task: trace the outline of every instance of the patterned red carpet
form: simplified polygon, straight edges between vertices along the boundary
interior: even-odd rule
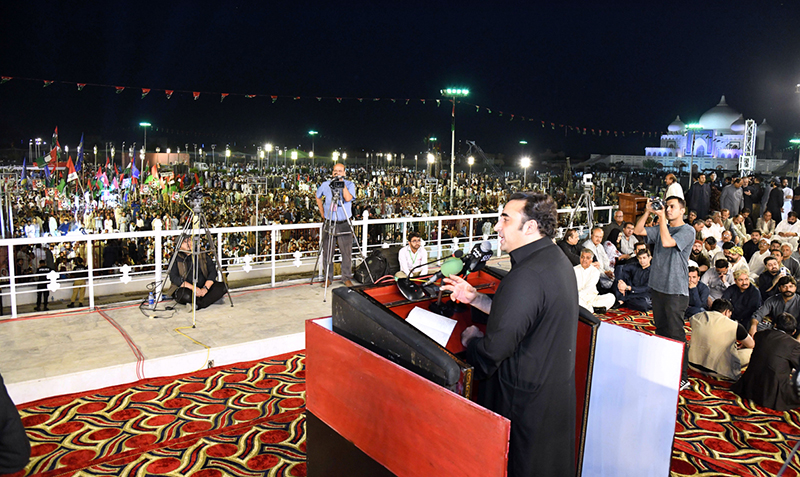
[[[305,399],[304,353],[202,371],[184,376],[146,380],[130,385],[104,389],[81,395],[64,396],[27,404],[20,411],[33,447],[33,456],[27,469],[14,476],[184,476],[207,477],[230,476],[306,476],[304,411]],[[760,408],[730,392],[730,384],[692,373],[692,388],[681,393],[671,472],[671,476],[770,476],[776,474],[791,449],[800,437],[800,412],[783,413]],[[603,320],[643,332],[653,332],[652,322],[646,314],[612,309]],[[800,459],[796,456],[784,476],[800,476]]]
[[[242,363],[228,367],[201,371],[185,376],[144,380],[133,385],[108,388],[87,394],[58,397],[28,404],[20,411],[32,445],[32,458],[28,468],[15,475],[58,476],[148,476],[155,475],[208,477],[231,476],[305,476],[305,431],[303,411],[305,404],[305,371],[303,354],[289,354],[258,362]]]
[[[729,391],[732,383],[715,379],[690,371],[691,388],[680,393],[678,414],[671,469],[671,476],[773,476],[778,472],[792,448],[800,438],[800,415],[797,411],[781,412],[759,407]],[[655,328],[649,315],[628,310],[610,310],[602,319],[637,331],[653,333]],[[800,460],[796,454],[784,475],[796,477],[800,471]],[[686,325],[687,335],[691,331]]]

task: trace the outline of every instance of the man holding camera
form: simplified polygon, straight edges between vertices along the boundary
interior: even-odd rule
[[[333,178],[322,183],[316,191],[316,200],[319,210],[324,222],[322,233],[323,260],[322,264],[324,277],[323,286],[331,285],[333,250],[332,241],[335,240],[342,257],[342,282],[349,287],[353,286],[352,279],[352,243],[353,239],[349,221],[352,216],[352,201],[356,194],[355,185],[350,181],[345,179],[345,165],[338,163],[333,166]],[[333,233],[329,235],[328,224]]]
[[[638,235],[646,235],[646,243],[654,245],[653,257],[649,279],[651,294],[653,317],[657,335],[677,340],[685,343],[684,315],[689,303],[688,260],[695,238],[695,230],[683,221],[686,205],[682,198],[672,196],[663,201],[658,200],[656,204],[648,200],[645,213],[637,221],[634,233]],[[686,360],[683,360],[682,378],[680,385],[681,390],[688,388],[690,384],[687,377]],[[658,226],[644,228],[649,215],[654,213],[658,218]]]

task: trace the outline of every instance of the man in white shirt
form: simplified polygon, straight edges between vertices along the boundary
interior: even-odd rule
[[[602,308],[609,309],[614,305],[615,297],[612,293],[600,294],[597,289],[597,284],[601,277],[601,273],[596,266],[591,265],[595,254],[590,250],[585,247],[581,252],[579,265],[574,266],[578,288],[579,305],[584,308],[590,311],[594,311],[594,308]]]
[[[609,289],[612,287],[614,278],[613,269],[610,265],[610,261],[602,244],[603,234],[603,229],[599,227],[595,227],[591,230],[590,238],[583,243],[583,247],[590,250],[594,255],[597,261],[597,266],[601,273],[600,278],[600,287],[604,289]]]
[[[628,257],[633,257],[635,254],[635,246],[638,240],[634,234],[633,236],[634,224],[630,222],[624,222],[623,227],[623,233],[620,238],[619,247],[620,250],[623,255],[628,255]]]
[[[681,186],[678,182],[674,174],[670,173],[665,177],[665,182],[668,187],[664,196],[665,200],[670,197],[678,197],[684,200],[684,194]]]
[[[423,265],[428,261],[427,251],[422,246],[422,241],[419,233],[414,231],[408,234],[408,244],[400,249],[398,256],[398,261],[400,266],[400,270],[408,276],[415,276],[426,275],[428,270],[427,265]],[[415,269],[412,275],[411,271],[413,268],[422,264],[422,267]]]
[[[759,241],[758,250],[751,257],[750,261],[747,263],[750,270],[750,277],[754,282],[758,280],[758,276],[765,270],[764,259],[770,256],[769,245],[769,241],[763,238]]]
[[[793,211],[789,212],[786,220],[782,220],[775,228],[775,235],[774,239],[779,241],[782,243],[788,243],[794,251],[798,246],[798,236],[800,236],[800,221],[798,221],[797,214]]]

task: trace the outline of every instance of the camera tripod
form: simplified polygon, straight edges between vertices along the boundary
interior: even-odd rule
[[[175,264],[183,241],[187,238],[192,238],[192,248],[191,252],[192,262],[192,283],[197,283],[199,261],[209,254],[213,254],[213,258],[217,266],[217,278],[221,277],[221,282],[225,285],[228,298],[232,307],[233,304],[226,277],[222,270],[222,263],[216,248],[205,216],[202,211],[201,205],[203,196],[190,199],[191,207],[183,228],[175,243],[175,247],[166,272],[168,277]],[[196,326],[196,293],[192,293],[192,327]],[[154,312],[163,294],[163,280],[161,286],[158,287],[156,299],[152,307]],[[205,246],[201,246],[200,240],[205,234]],[[178,286],[181,284],[172,284]]]
[[[592,200],[592,191],[593,185],[590,181],[589,183],[584,183],[584,190],[578,201],[570,214],[569,223],[567,228],[569,229],[573,228],[573,224],[575,215],[581,207],[585,207],[587,210],[587,218],[589,231],[593,227],[594,211],[594,204]]]
[[[351,219],[345,215],[348,226],[348,230],[344,232],[337,232],[336,227],[338,223],[334,219],[339,208],[344,208],[342,197],[342,188],[336,188],[330,187],[332,195],[329,208],[326,212],[323,221],[321,240],[310,282],[313,285],[320,259],[327,256],[328,260],[323,265],[325,269],[323,274],[324,286],[323,302],[326,301],[329,282],[332,275],[331,268],[333,260],[334,240],[339,236],[351,235],[355,244],[357,249],[360,249],[357,236],[354,230]],[[371,280],[374,282],[371,272],[367,266],[366,268]],[[345,252],[340,249],[342,256]]]

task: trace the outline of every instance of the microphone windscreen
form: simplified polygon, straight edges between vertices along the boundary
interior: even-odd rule
[[[461,258],[463,255],[463,251],[460,249],[459,249],[455,251],[452,256],[456,258]]]
[[[440,271],[443,276],[446,277],[460,273],[463,267],[463,261],[458,258],[449,258],[443,262]]]
[[[481,250],[485,253],[491,252],[492,248],[491,249],[491,244],[488,240],[481,242]]]

